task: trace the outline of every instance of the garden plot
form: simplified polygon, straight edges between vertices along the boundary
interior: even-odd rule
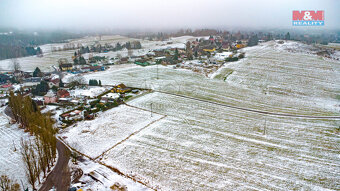
[[[24,138],[24,140],[29,138],[29,134],[24,132],[24,130],[17,127],[17,125],[9,125],[9,121],[3,112],[6,107],[1,107],[0,110],[0,168],[0,175],[6,175],[13,180],[17,181],[17,183],[21,184],[21,180],[26,186],[28,184],[25,173],[25,167],[20,152],[21,146],[20,140]]]
[[[124,105],[120,106],[98,114],[99,116],[91,121],[85,121],[79,122],[76,126],[72,126],[66,129],[61,135],[68,144],[72,147],[76,149],[80,152],[92,158],[96,158],[97,157],[112,147],[116,144],[128,137],[133,133],[141,129],[151,123],[161,118],[162,116],[154,113],[151,118],[151,113],[147,111]]]
[[[327,190],[338,190],[340,178],[340,163],[338,150],[339,134],[338,127],[340,121],[287,118],[260,115],[256,113],[245,112],[198,101],[160,93],[152,93],[129,102],[129,104],[147,109],[152,102],[154,111],[168,115],[167,117],[124,142],[105,154],[101,161],[149,184],[149,186],[163,190]],[[266,135],[263,134],[266,126]]]

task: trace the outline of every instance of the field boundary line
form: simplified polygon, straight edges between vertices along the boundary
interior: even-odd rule
[[[102,159],[98,159],[108,152],[113,149],[117,146],[121,144],[126,141],[133,136],[141,132],[141,131],[145,129],[156,122],[157,122],[165,118],[166,117],[168,116],[164,115],[162,117],[158,119],[151,122],[145,126],[136,131],[132,133],[128,136],[111,147],[103,152],[103,153],[93,159],[96,160],[100,160]]]
[[[116,173],[121,176],[123,176],[130,179],[135,182],[139,183],[150,189],[154,190],[158,190],[154,188],[146,183],[141,181],[142,180],[137,180],[137,179],[122,172],[118,169],[114,167],[108,165],[100,161],[96,160],[89,156],[79,151],[72,147],[68,144],[66,143],[62,137],[58,136],[57,139],[68,148],[71,150],[72,150],[83,156],[84,156],[94,162],[104,166],[108,168],[115,173]]]

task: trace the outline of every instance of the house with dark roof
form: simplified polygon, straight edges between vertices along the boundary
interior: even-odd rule
[[[30,78],[26,78],[25,77],[24,82],[28,83],[26,82],[32,82],[39,83],[40,82],[42,78],[40,77],[28,77]]]
[[[120,84],[116,86],[111,90],[111,92],[116,93],[124,93],[132,91],[130,90],[132,89],[128,87],[123,84]]]
[[[73,69],[73,65],[70,63],[62,63],[64,64],[60,64],[60,66],[59,66],[62,71],[71,71]]]
[[[90,66],[90,71],[103,71],[106,69],[102,66]]]
[[[9,82],[10,78],[9,76],[4,74],[0,74],[0,84],[7,83],[8,80]]]

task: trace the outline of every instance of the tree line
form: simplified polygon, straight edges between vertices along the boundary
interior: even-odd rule
[[[39,31],[35,33],[12,30],[11,28],[11,32],[7,32],[6,34],[0,35],[0,60],[3,59],[15,58],[19,57],[37,55],[42,54],[42,50],[39,47],[39,45],[51,43],[58,43],[65,42],[65,40],[75,38],[82,36],[82,35],[59,31],[57,32],[51,32]]]
[[[85,47],[81,46],[77,54],[79,55],[87,53],[98,52],[98,53],[112,51],[118,51],[123,49],[126,48],[129,50],[134,49],[141,49],[142,47],[140,41],[136,41],[130,42],[129,41],[124,44],[122,44],[118,42],[114,45],[113,45],[106,43],[104,45],[98,44],[100,43],[90,46],[91,47],[87,46]]]
[[[95,79],[90,79],[89,81],[89,85],[92,86],[101,86],[102,84],[100,79],[99,81]]]
[[[26,175],[28,181],[31,185],[34,190],[36,181],[40,182],[39,176],[42,172],[45,178],[48,171],[50,171],[56,156],[56,136],[55,138],[56,131],[53,126],[54,122],[52,118],[50,113],[46,113],[42,114],[39,108],[32,99],[28,96],[23,96],[20,92],[16,94],[11,90],[9,100],[9,106],[12,111],[14,120],[19,123],[19,125],[27,131],[32,135],[36,135],[34,140],[21,140],[21,153],[23,161],[25,165]]]
[[[42,51],[40,47],[34,48],[36,47],[28,46],[10,45],[4,45],[0,44],[0,60],[5,59],[22,57],[27,56],[37,55],[41,55],[42,53]]]

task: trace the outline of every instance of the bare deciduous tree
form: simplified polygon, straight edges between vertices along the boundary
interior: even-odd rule
[[[14,181],[12,181],[9,177],[5,175],[1,175],[0,180],[0,191],[16,191],[20,190],[20,185]]]
[[[20,63],[19,63],[17,59],[13,59],[11,60],[12,66],[13,71],[17,71],[21,69]]]
[[[60,65],[68,63],[68,60],[65,58],[62,58],[58,59],[57,63],[58,61],[58,65],[60,68]]]
[[[117,53],[117,58],[120,59],[122,58],[122,55],[119,53]]]
[[[78,75],[70,77],[68,81],[69,81],[69,86],[72,87],[86,84],[87,83],[84,77],[80,75]]]
[[[131,49],[128,50],[128,55],[129,57],[133,56],[133,50]]]
[[[27,142],[22,139],[21,142],[21,152],[22,158],[24,162],[26,170],[26,176],[29,183],[32,187],[33,190],[35,190],[35,183],[38,177],[36,174],[35,164],[34,164],[36,161],[35,162],[32,155],[34,154],[31,151],[31,144],[28,140]]]

